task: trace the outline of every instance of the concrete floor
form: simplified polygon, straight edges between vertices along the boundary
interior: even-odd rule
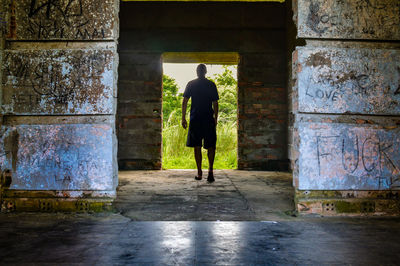
[[[291,174],[287,173],[254,171],[220,170],[214,172],[216,182],[209,184],[204,177],[202,181],[193,180],[197,171],[191,170],[168,170],[164,171],[128,171],[120,172],[118,194],[115,204],[116,209],[124,215],[134,220],[143,221],[229,221],[251,221],[274,220],[284,220],[291,219],[294,208],[292,180]]]
[[[290,214],[293,207],[289,175],[263,172],[219,171],[215,184],[208,184],[204,181],[198,182],[186,177],[193,171],[167,171],[157,172],[122,172],[115,213],[85,214],[33,213],[0,213],[0,265],[8,264],[17,265],[35,264],[66,265],[76,264],[89,265],[342,265],[398,265],[400,258],[400,218],[338,218],[316,217],[294,217]],[[235,220],[247,219],[260,221],[221,221],[230,219]],[[158,221],[175,219],[183,221]]]
[[[400,258],[400,219],[394,219],[312,218],[307,220],[301,219],[295,221],[265,222],[192,222],[188,221],[172,222],[136,222],[118,214],[85,215],[69,214],[1,214],[0,219],[0,264],[17,264],[21,265],[30,264],[70,265],[74,263],[88,265],[267,265],[398,265]]]

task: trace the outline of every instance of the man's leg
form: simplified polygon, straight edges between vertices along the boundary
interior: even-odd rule
[[[213,167],[215,155],[215,147],[213,148],[209,148],[207,153],[208,157],[209,164],[208,179],[209,182],[213,182],[215,181],[213,173]]]
[[[209,148],[207,153],[208,157],[209,165],[209,176],[211,172],[212,175],[213,173],[213,167],[215,155],[215,148]]]
[[[194,147],[194,154],[196,162],[198,173],[198,177],[202,177],[202,157],[201,148],[203,147],[199,146],[195,146],[197,147]]]
[[[211,183],[215,181],[213,173],[213,168],[216,150],[216,138],[217,140],[216,132],[216,128],[214,122],[215,121],[212,121],[207,123],[204,127],[206,131],[204,141],[204,146],[207,150],[207,154],[209,163],[209,168],[207,181]]]

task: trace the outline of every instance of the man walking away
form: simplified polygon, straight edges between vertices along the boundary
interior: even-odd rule
[[[207,181],[211,183],[215,181],[213,173],[213,165],[215,156],[216,144],[216,128],[218,117],[218,102],[219,98],[216,85],[205,77],[207,70],[206,66],[203,63],[197,66],[197,74],[198,78],[189,82],[186,87],[183,97],[182,108],[182,124],[183,128],[187,128],[186,114],[188,99],[192,99],[190,114],[190,122],[186,145],[189,147],[194,147],[194,152],[198,173],[195,179],[200,181],[202,178],[202,156],[201,149],[204,141],[204,148],[208,150],[207,154],[209,163],[209,168]]]

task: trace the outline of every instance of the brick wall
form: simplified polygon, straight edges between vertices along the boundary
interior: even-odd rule
[[[138,53],[126,51],[120,53],[119,81],[118,116],[117,126],[119,143],[118,154],[119,167],[122,169],[161,169],[161,149],[162,139],[161,135],[162,125],[162,65],[160,53]]]
[[[240,54],[240,61],[238,75],[239,82],[238,123],[238,160],[240,169],[286,170],[288,162],[287,157],[287,95],[286,82],[287,78],[286,37],[286,8],[284,4],[272,3],[126,3],[121,6],[121,28],[120,51],[121,59],[119,85],[120,89],[118,115],[119,160],[121,169],[159,169],[161,158],[161,117],[158,111],[161,107],[160,64],[160,55],[165,52],[236,52]],[[158,20],[149,19],[145,14],[157,14]],[[142,128],[147,136],[139,136]],[[138,80],[134,76],[140,74]]]
[[[239,89],[238,102],[238,169],[287,170],[288,165],[287,160],[287,111],[288,109],[286,91],[286,67],[285,60],[286,56],[283,50],[268,53],[250,54],[241,54],[240,62],[238,72],[238,83]]]

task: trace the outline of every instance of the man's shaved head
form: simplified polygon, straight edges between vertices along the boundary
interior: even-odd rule
[[[205,64],[199,64],[197,67],[197,76],[200,78],[204,78],[207,72],[207,68]]]

